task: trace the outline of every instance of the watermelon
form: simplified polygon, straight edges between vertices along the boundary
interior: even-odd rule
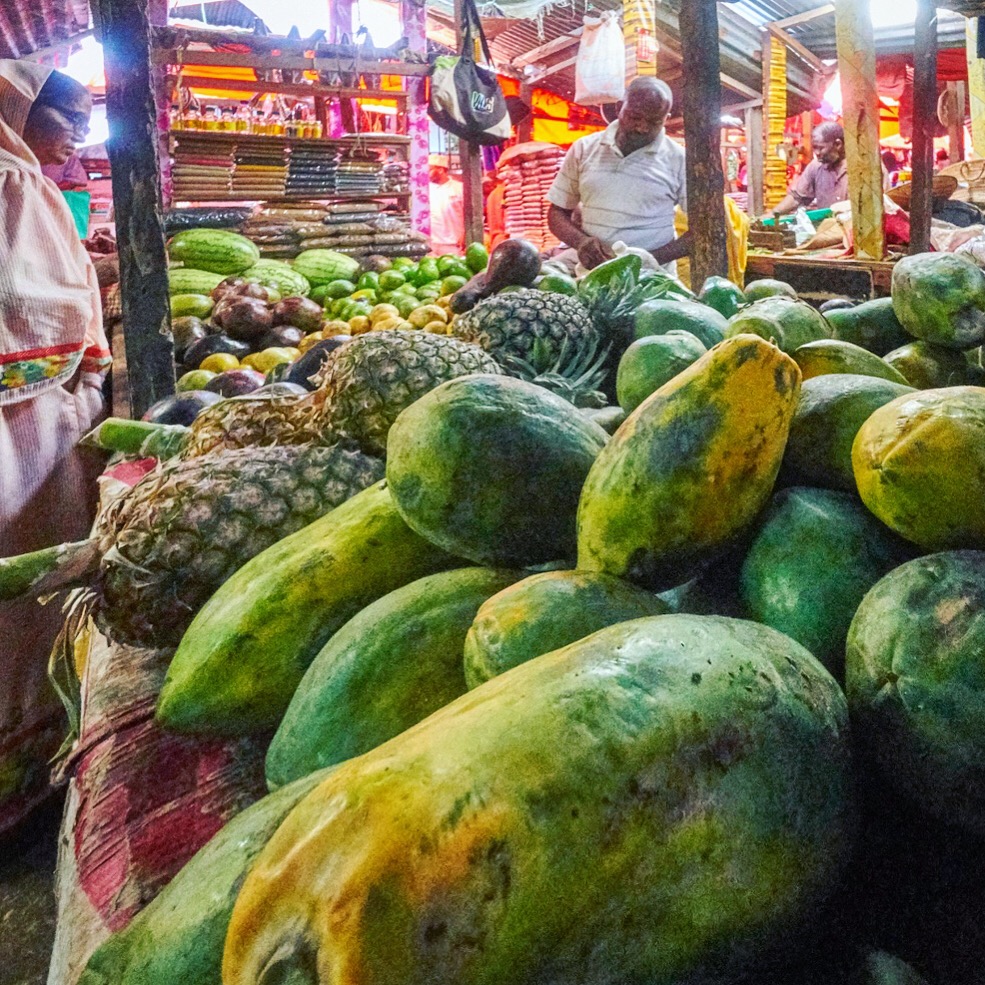
[[[260,258],[259,249],[251,240],[232,230],[199,228],[184,230],[176,234],[169,242],[168,247],[170,258],[195,269],[208,271],[225,276],[241,273],[255,264]]]
[[[261,259],[243,273],[243,277],[263,285],[276,288],[283,298],[295,296],[307,296],[311,290],[311,285],[305,277],[286,262],[273,259]]]
[[[171,267],[168,272],[169,286],[169,294],[174,295],[186,294],[203,295],[210,295],[214,289],[224,278],[222,274],[186,267]]]
[[[359,261],[353,258],[329,249],[309,249],[300,253],[293,263],[293,269],[303,276],[315,287],[339,280],[356,281],[359,273]]]

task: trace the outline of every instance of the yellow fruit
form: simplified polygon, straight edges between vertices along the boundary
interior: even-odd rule
[[[435,321],[439,321],[443,324],[447,322],[447,313],[446,309],[434,304],[428,304],[415,309],[408,317],[408,321],[417,328],[425,328],[429,322]]]
[[[435,320],[429,322],[423,326],[423,331],[445,335],[449,334],[449,326],[445,321]]]
[[[271,347],[260,352],[251,354],[243,359],[243,364],[265,374],[277,365],[294,361],[291,354],[285,347]]]
[[[375,328],[377,322],[389,318],[400,318],[399,311],[396,306],[389,304],[377,304],[371,310],[369,317]]]
[[[290,359],[292,362],[299,358],[301,354],[300,348],[296,347],[283,347],[285,352],[289,353],[291,358]]]
[[[378,320],[373,322],[372,327],[374,331],[389,331],[398,330],[402,322],[398,315],[387,318]]]
[[[369,317],[365,316],[356,316],[348,320],[350,333],[354,335],[363,333],[369,331],[372,325]]]
[[[322,332],[316,332],[310,333],[302,338],[298,344],[298,351],[302,354],[318,342],[323,340],[324,336]]]
[[[228,353],[215,353],[205,358],[197,368],[219,373],[239,368],[241,364],[237,357]]]
[[[323,323],[321,331],[323,338],[329,338],[333,336],[342,334],[346,335],[350,334],[350,326],[347,321],[339,320],[333,320]]]

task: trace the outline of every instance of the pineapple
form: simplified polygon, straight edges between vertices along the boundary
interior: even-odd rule
[[[401,411],[441,383],[456,377],[477,373],[501,373],[498,363],[480,347],[450,337],[421,332],[379,331],[359,336],[338,349],[316,378],[319,388],[313,395],[321,405],[313,424],[315,432],[332,431],[354,438],[369,453],[385,454],[387,434],[391,425]]]
[[[38,594],[86,581],[93,587],[90,602],[99,624],[114,640],[155,647],[176,645],[198,609],[230,575],[256,554],[316,519],[383,477],[384,463],[342,442],[333,446],[268,447],[225,450],[186,460],[176,459],[159,465],[102,512],[92,541],[47,550],[53,561],[45,571],[37,563],[45,551],[2,562],[6,585],[18,584],[18,566],[43,578],[20,578],[20,591]]]
[[[548,373],[562,359],[562,348],[566,340],[577,356],[600,341],[599,334],[587,309],[578,298],[531,289],[523,289],[487,298],[470,311],[457,317],[453,326],[453,336],[480,345],[509,370],[510,359],[519,359],[530,365],[536,373]]]

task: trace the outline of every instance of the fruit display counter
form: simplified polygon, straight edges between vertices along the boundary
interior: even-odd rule
[[[775,278],[740,287],[713,277],[697,294],[623,256],[572,282],[516,240],[483,254],[387,268],[370,287],[350,258],[323,254],[260,270],[249,247],[181,242],[177,278],[213,275],[183,366],[182,419],[172,403],[144,421],[107,420],[88,439],[121,459],[91,541],[0,562],[0,597],[81,584],[70,626],[93,625],[90,658],[78,640],[65,676],[81,668],[82,711],[62,868],[59,985],[270,985],[274,982],[473,985],[491,981],[791,983],[974,982],[985,947],[981,932],[947,907],[978,914],[985,898],[955,864],[985,838],[985,623],[985,369],[985,272],[944,253],[907,257],[894,267],[891,297],[816,309]],[[245,304],[302,336],[269,366],[209,370],[188,351],[222,331],[245,334],[237,312]],[[121,705],[105,681],[128,666],[150,666],[111,723],[95,721],[93,708]],[[118,768],[92,771],[93,737],[113,735]],[[128,848],[94,879],[99,832]],[[224,396],[231,374],[250,371],[258,388]],[[188,823],[202,785],[212,792],[200,824]],[[271,349],[255,329],[240,364]]]

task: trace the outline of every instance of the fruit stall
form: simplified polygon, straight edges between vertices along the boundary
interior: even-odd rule
[[[71,729],[54,767],[67,788],[58,873],[58,928],[48,985],[480,985],[484,983],[797,985],[981,985],[985,888],[977,862],[985,848],[985,269],[964,255],[927,251],[898,259],[875,299],[851,289],[819,308],[779,276],[728,281],[721,202],[721,67],[717,5],[681,0],[683,115],[695,245],[691,288],[630,252],[576,278],[522,237],[437,258],[390,224],[404,193],[286,193],[297,148],[346,138],[204,132],[177,126],[170,179],[198,205],[236,203],[236,168],[255,176],[251,147],[274,148],[286,165],[255,164],[285,191],[234,225],[164,230],[160,208],[143,208],[163,180],[152,128],[158,41],[137,4],[100,0],[112,117],[139,137],[111,148],[118,204],[126,355],[142,371],[133,414],[108,417],[85,440],[107,457],[99,516],[89,539],[0,561],[0,600],[64,594],[65,628],[50,665]]]

